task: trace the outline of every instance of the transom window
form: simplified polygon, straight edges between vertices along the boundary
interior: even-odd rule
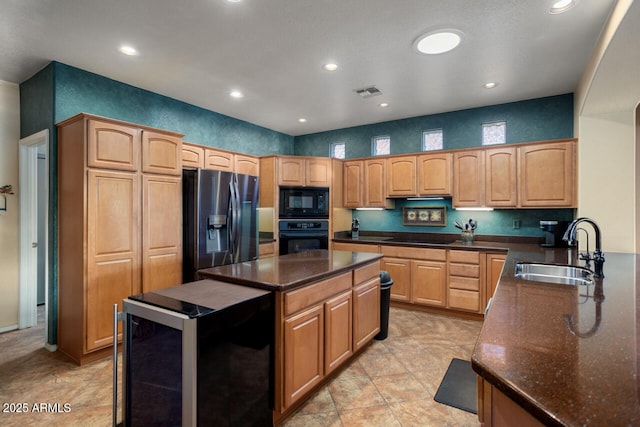
[[[422,151],[426,151],[439,150],[443,149],[443,129],[434,129],[432,130],[424,131],[422,141]]]
[[[482,145],[489,145],[504,144],[506,141],[506,121],[499,121],[501,122],[483,123],[482,128]]]
[[[375,136],[372,141],[372,154],[375,156],[386,155],[390,154],[390,136]]]
[[[341,159],[345,159],[346,149],[346,143],[342,142],[336,142],[331,144],[330,151],[330,157]]]

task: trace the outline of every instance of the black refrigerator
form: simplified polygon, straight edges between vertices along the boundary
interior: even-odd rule
[[[259,177],[229,172],[203,169],[183,170],[183,284],[197,280],[197,271],[206,268],[258,259],[258,222],[257,213]]]

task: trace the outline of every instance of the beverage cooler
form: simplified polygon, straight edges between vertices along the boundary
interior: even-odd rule
[[[127,426],[150,425],[193,426],[197,425],[234,426],[257,426],[272,425],[273,393],[273,341],[274,321],[273,294],[267,291],[209,280],[204,280],[180,286],[132,296],[124,301],[125,334],[123,351],[124,359],[124,421]]]

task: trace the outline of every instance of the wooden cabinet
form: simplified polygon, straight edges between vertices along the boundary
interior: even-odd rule
[[[486,149],[484,153],[485,169],[485,196],[484,205],[495,207],[517,207],[517,164],[516,147],[512,146]]]
[[[386,203],[386,163],[385,159],[380,159],[373,158],[364,161],[364,194],[363,207],[385,207]]]
[[[260,243],[259,246],[259,258],[269,258],[275,256],[276,249],[276,245],[274,241],[269,243]]]
[[[481,305],[484,281],[479,251],[449,250],[448,261],[448,271],[449,275],[448,282],[448,307],[454,309],[469,311],[480,313],[484,309]]]
[[[260,176],[259,165],[259,158],[257,157],[235,153],[234,156],[234,172],[241,174],[256,176]]]
[[[277,304],[280,308],[276,320],[275,415],[276,420],[280,417],[305,394],[311,390],[329,374],[341,366],[350,359],[355,351],[368,343],[379,330],[380,302],[379,260],[337,275],[305,287],[282,293],[276,293]]]
[[[445,249],[405,247],[381,245],[381,251],[385,256],[382,262],[382,269],[388,271],[394,283],[390,290],[391,300],[409,302],[416,304],[434,306],[446,306],[446,264],[447,254]]]
[[[452,153],[433,153],[431,154],[423,154],[417,156],[417,175],[418,179],[417,188],[417,192],[419,196],[441,195],[443,196],[452,195]]]
[[[322,305],[318,304],[284,321],[284,362],[285,370],[283,391],[284,395],[284,406],[288,407],[307,391],[314,387],[322,378],[324,374],[324,311]]]
[[[524,207],[576,207],[576,188],[575,141],[570,141],[525,145],[518,148],[518,172],[519,206]]]
[[[333,250],[337,250],[357,252],[364,252],[379,253],[379,246],[375,244],[367,244],[351,243],[337,242],[333,242],[332,246]]]
[[[387,158],[387,196],[392,197],[412,196],[416,195],[416,156],[400,156]]]
[[[506,254],[502,253],[486,253],[486,271],[486,289],[484,303],[485,308],[490,298],[492,298],[494,294],[503,269],[506,258]]]
[[[182,158],[182,168],[204,168],[204,147],[197,145],[183,142],[181,154]]]
[[[221,170],[226,171],[233,171],[234,167],[234,160],[233,153],[222,150],[211,148],[206,147],[204,150],[205,154],[204,161],[204,168],[209,169]]]
[[[108,355],[113,341],[113,307],[131,294],[181,284],[182,258],[181,136],[174,134],[80,113],[58,125],[58,271],[59,283],[58,348],[80,364]]]
[[[301,186],[324,187],[329,187],[331,183],[331,158],[313,157],[299,157],[278,157],[278,185],[283,186]]]
[[[484,152],[481,150],[467,150],[454,153],[453,160],[453,196],[452,203],[453,207],[476,207],[484,205]]]
[[[356,160],[352,161],[345,161],[343,164],[343,207],[348,208],[353,208],[362,207],[364,204],[363,190],[364,176],[364,163],[360,160]]]
[[[542,427],[545,425],[498,389],[478,375],[477,380],[477,397],[478,419],[480,426],[487,427],[509,427],[513,426],[526,427]]]

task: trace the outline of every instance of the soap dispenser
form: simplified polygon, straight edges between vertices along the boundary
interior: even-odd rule
[[[355,239],[359,238],[359,222],[358,218],[354,218],[352,221],[351,231],[351,235],[353,239]]]

